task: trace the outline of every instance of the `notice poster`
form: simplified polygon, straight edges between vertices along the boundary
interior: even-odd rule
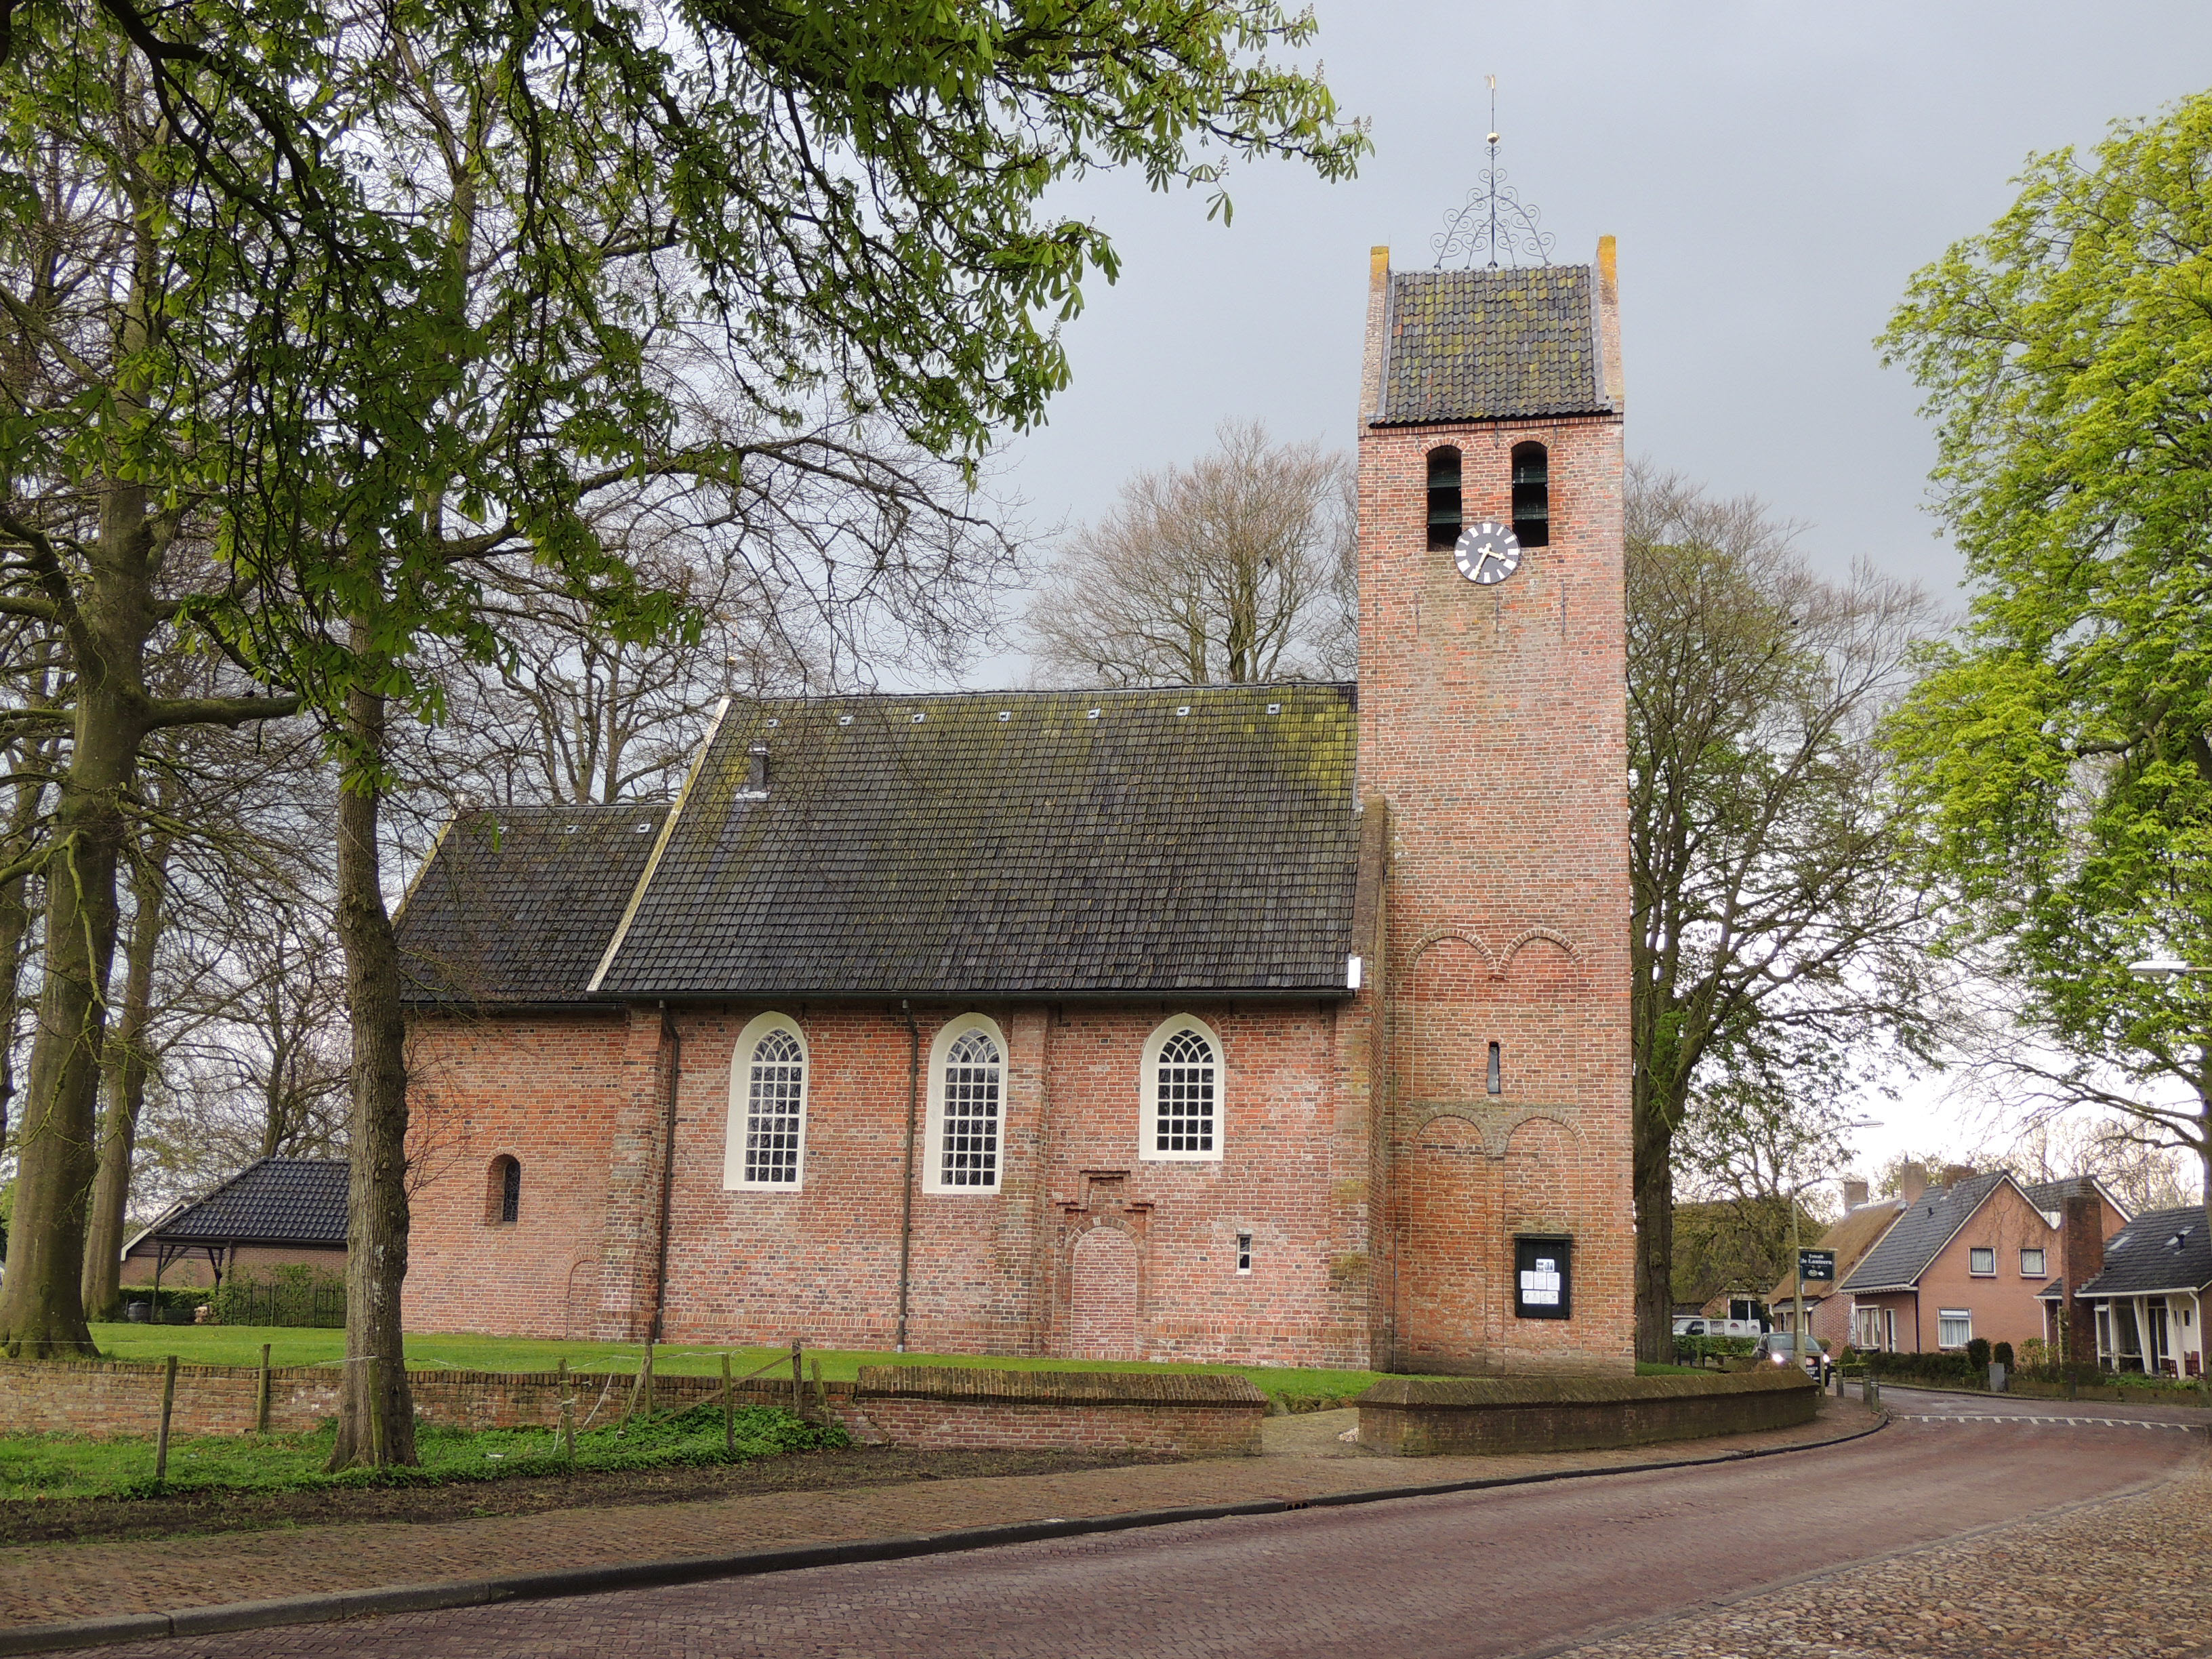
[[[1521,1238],[1516,1240],[1516,1265],[1515,1310],[1516,1317],[1566,1319],[1571,1315],[1571,1241],[1564,1238]]]

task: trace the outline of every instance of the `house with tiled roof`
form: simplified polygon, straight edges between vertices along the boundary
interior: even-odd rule
[[[2097,1364],[2108,1370],[2182,1376],[2202,1376],[2205,1368],[2204,1312],[2212,1282],[2212,1235],[2204,1206],[2198,1205],[2143,1213],[2105,1241],[2101,1268],[2081,1282],[2074,1295],[2094,1318]]]
[[[2042,1293],[2053,1280],[2077,1278],[2084,1253],[2126,1224],[2127,1215],[2095,1182],[2083,1180],[2024,1184],[2003,1170],[1979,1173],[1954,1165],[1938,1186],[1926,1186],[1919,1171],[1909,1170],[1900,1195],[1900,1211],[1856,1267],[1840,1277],[1839,1294],[1850,1299],[1851,1346],[1907,1353],[1963,1350],[1974,1338],[2020,1344],[2051,1336]]]
[[[415,1328],[596,1336],[1497,1370],[1627,1370],[1632,1364],[1621,374],[1611,243],[1594,265],[1498,270],[1370,270],[1359,423],[1359,683],[731,699],[715,715],[673,804],[477,811],[449,824],[402,907],[416,1182],[406,1311]]]
[[[120,1279],[126,1286],[155,1282],[178,1288],[213,1286],[235,1269],[307,1265],[342,1274],[345,1265],[349,1170],[345,1161],[274,1157],[258,1160],[196,1200],[180,1201],[125,1246]]]
[[[1832,1353],[1852,1343],[1850,1298],[1842,1291],[1842,1285],[1899,1218],[1905,1206],[1899,1197],[1869,1199],[1865,1182],[1844,1182],[1845,1213],[1808,1247],[1832,1254],[1836,1272],[1833,1279],[1800,1282],[1793,1273],[1779,1279],[1766,1299],[1773,1310],[1775,1328],[1787,1331],[1796,1328],[1798,1297],[1802,1291],[1806,1328]]]

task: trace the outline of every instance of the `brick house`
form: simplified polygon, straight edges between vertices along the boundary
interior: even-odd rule
[[[1904,1212],[1905,1201],[1896,1197],[1869,1200],[1867,1182],[1844,1182],[1847,1212],[1808,1247],[1832,1252],[1835,1260],[1835,1279],[1805,1283],[1802,1289],[1808,1329],[1832,1354],[1853,1343],[1851,1298],[1840,1289],[1869,1251],[1877,1245]],[[1779,1280],[1768,1297],[1777,1330],[1796,1329],[1796,1296],[1800,1287],[1793,1273]]]
[[[2005,1170],[1977,1174],[1955,1167],[1946,1170],[1947,1185],[1923,1188],[1909,1172],[1898,1218],[1838,1286],[1850,1300],[1851,1346],[1906,1352],[1961,1350],[1975,1337],[2018,1345],[2047,1334],[2043,1293],[2053,1281],[2075,1279],[2086,1246],[2070,1235],[2093,1232],[2096,1244],[2126,1224],[2128,1215],[2094,1182],[2083,1178],[2023,1186]],[[2069,1207],[2086,1210],[2086,1224],[2069,1229],[2064,1224]],[[2078,1267],[2069,1270],[2069,1245]]]
[[[2202,1205],[2144,1213],[2105,1241],[2101,1268],[2085,1279],[2075,1294],[2094,1320],[2097,1362],[2103,1369],[2184,1376],[2203,1376],[2206,1347],[2203,1325],[2207,1291],[2212,1288],[2212,1231],[2208,1231],[2206,1212]]]
[[[126,1287],[156,1283],[176,1288],[210,1288],[235,1269],[305,1265],[343,1275],[346,1256],[348,1166],[343,1160],[270,1158],[258,1160],[198,1200],[180,1203],[130,1241],[124,1249],[119,1281]]]
[[[416,1182],[406,1312],[414,1328],[640,1340],[807,1340],[839,1346],[1505,1371],[1630,1370],[1632,1363],[1621,374],[1611,239],[1593,266],[1400,273],[1376,248],[1370,269],[1358,460],[1358,684],[821,697],[726,703],[674,805],[496,811],[452,823],[405,902]]]

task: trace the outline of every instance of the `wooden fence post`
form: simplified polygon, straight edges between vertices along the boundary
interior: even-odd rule
[[[162,1395],[157,1439],[155,1479],[157,1486],[166,1480],[176,1377],[179,1362],[177,1355],[170,1354],[165,1360]]]
[[[726,1455],[734,1459],[734,1426],[731,1358],[726,1352],[720,1358],[721,1390],[725,1433]]]
[[[827,1404],[826,1391],[823,1380],[821,1363],[817,1357],[810,1362],[817,1409],[823,1424],[827,1425],[830,1420],[830,1413]]]
[[[386,1465],[384,1405],[380,1359],[374,1355],[367,1358],[367,1398],[369,1404],[372,1457],[373,1466],[380,1471]]]
[[[558,1363],[558,1399],[560,1434],[566,1456],[572,1464],[574,1460],[574,1421],[566,1361],[564,1357]]]
[[[653,1412],[653,1344],[649,1341],[645,1346],[635,1396],[640,1401],[644,1415],[649,1419]]]
[[[792,1396],[792,1410],[794,1416],[805,1417],[805,1407],[803,1391],[802,1339],[794,1337],[791,1348]]]
[[[271,1384],[270,1365],[271,1345],[265,1343],[261,1346],[261,1356],[257,1392],[256,1434],[267,1435],[270,1428]]]

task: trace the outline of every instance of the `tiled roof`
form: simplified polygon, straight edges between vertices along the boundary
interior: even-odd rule
[[[1375,423],[1394,424],[1610,412],[1614,405],[1604,384],[1594,307],[1598,278],[1593,267],[1576,265],[1516,269],[1394,273],[1389,279],[1382,399]]]
[[[1079,692],[886,696],[775,701],[732,706],[703,757],[601,990],[624,997],[820,994],[1345,992],[1357,856],[1353,690],[1349,686],[1301,684]],[[766,747],[767,787],[750,786],[754,745]]]
[[[2078,1295],[2087,1297],[2136,1294],[2169,1290],[2200,1290],[2212,1284],[2212,1235],[2202,1205],[2142,1214],[2106,1242],[2104,1269],[2081,1286]]]
[[[1813,1247],[1835,1252],[1837,1280],[1832,1284],[1807,1290],[1808,1301],[1836,1292],[1849,1279],[1856,1265],[1899,1217],[1902,1204],[1895,1199],[1881,1199],[1853,1208],[1826,1231]],[[1794,1296],[1796,1288],[1795,1274],[1785,1275],[1767,1299],[1771,1306]]]
[[[2010,1179],[2007,1172],[1997,1170],[1971,1177],[1949,1188],[1930,1188],[1905,1207],[1904,1213],[1838,1287],[1845,1291],[1869,1291],[1913,1285],[1949,1240],[1998,1186]]]
[[[396,920],[406,1001],[473,1004],[556,1003],[580,1000],[642,872],[668,809],[658,804],[489,809],[460,815],[449,826]]]
[[[344,1245],[347,1234],[348,1166],[344,1161],[271,1158],[256,1162],[156,1229],[152,1235],[161,1244],[239,1243]]]

